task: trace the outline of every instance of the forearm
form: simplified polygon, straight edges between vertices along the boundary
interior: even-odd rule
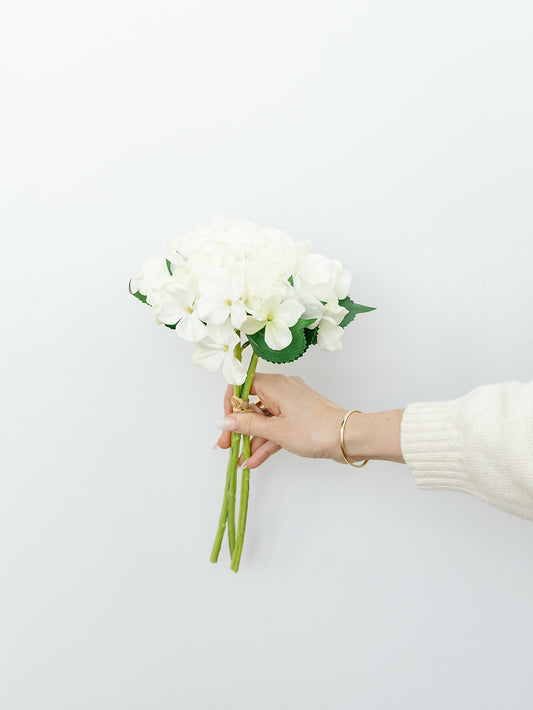
[[[346,424],[344,435],[344,444],[349,462],[355,462],[365,459],[383,460],[404,463],[401,447],[401,425],[404,409],[397,409],[375,413],[354,413],[350,415]]]

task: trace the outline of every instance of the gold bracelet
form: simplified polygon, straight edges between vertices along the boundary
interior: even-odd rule
[[[350,465],[354,467],[363,467],[368,463],[368,459],[359,464],[351,463],[348,459],[345,452],[344,443],[344,432],[345,426],[349,416],[354,412],[361,413],[360,410],[349,410],[345,415],[341,424],[340,431],[340,446],[343,457],[346,462]]]

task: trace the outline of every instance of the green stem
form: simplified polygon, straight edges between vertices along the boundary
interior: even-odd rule
[[[234,550],[232,551],[231,569],[236,572],[238,571],[242,552],[246,524],[249,493],[250,470],[244,467],[242,471],[238,526]],[[250,362],[245,382],[242,388],[241,397],[242,401],[247,401],[250,391],[258,360],[258,356],[254,353]],[[243,435],[243,450],[242,454],[243,464],[250,456],[250,435]]]
[[[240,434],[233,432],[231,435],[231,443],[229,465],[229,488],[227,491],[227,509],[228,531],[228,538],[230,555],[233,555],[235,544],[235,511],[237,480],[237,470],[241,436]]]
[[[233,553],[235,542],[235,508],[237,469],[241,435],[234,432],[231,435],[231,444],[230,448],[223,501],[216,535],[211,552],[210,562],[217,563],[226,524],[228,520],[228,537],[231,555]],[[242,389],[241,385],[234,385],[234,394],[240,397]],[[236,352],[236,356],[240,359],[241,349],[239,348]]]
[[[238,451],[239,445],[237,445],[237,455],[235,455],[233,442],[234,434],[232,434],[232,439],[230,453],[228,460],[225,488],[222,507],[219,520],[217,531],[210,558],[210,562],[217,563],[219,554],[228,516],[228,501],[230,493],[232,478],[232,471],[236,471],[238,456]],[[232,501],[235,503],[235,493]]]
[[[233,432],[231,435],[231,441],[229,471],[229,488],[227,491],[227,509],[228,531],[228,539],[230,556],[233,555],[235,544],[235,510],[237,487],[237,469],[241,438],[240,434]],[[240,362],[242,359],[242,347],[239,339],[234,351],[235,356]],[[234,395],[238,397],[242,396],[243,385],[234,385]]]
[[[247,515],[249,491],[250,471],[248,468],[243,468],[241,480],[240,502],[238,526],[235,546],[231,561],[231,569],[236,572],[238,571],[242,552]],[[250,457],[250,436],[243,436],[243,461]]]
[[[258,355],[254,352],[250,361],[245,381],[242,386],[242,390],[240,396],[243,401],[247,401],[249,396],[252,383],[254,377],[257,364],[258,360]]]

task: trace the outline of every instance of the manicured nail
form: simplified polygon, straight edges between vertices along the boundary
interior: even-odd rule
[[[217,442],[213,445],[212,449],[215,450],[220,448],[218,444],[218,439]]]
[[[238,428],[238,424],[236,420],[230,417],[226,417],[216,422],[216,426],[221,429],[225,431],[234,431]]]

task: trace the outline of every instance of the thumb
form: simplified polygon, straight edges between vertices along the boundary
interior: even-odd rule
[[[224,418],[219,424],[219,427],[227,431],[231,431],[245,435],[258,436],[267,439],[272,438],[276,417],[270,417],[263,414],[248,413],[233,413]]]

